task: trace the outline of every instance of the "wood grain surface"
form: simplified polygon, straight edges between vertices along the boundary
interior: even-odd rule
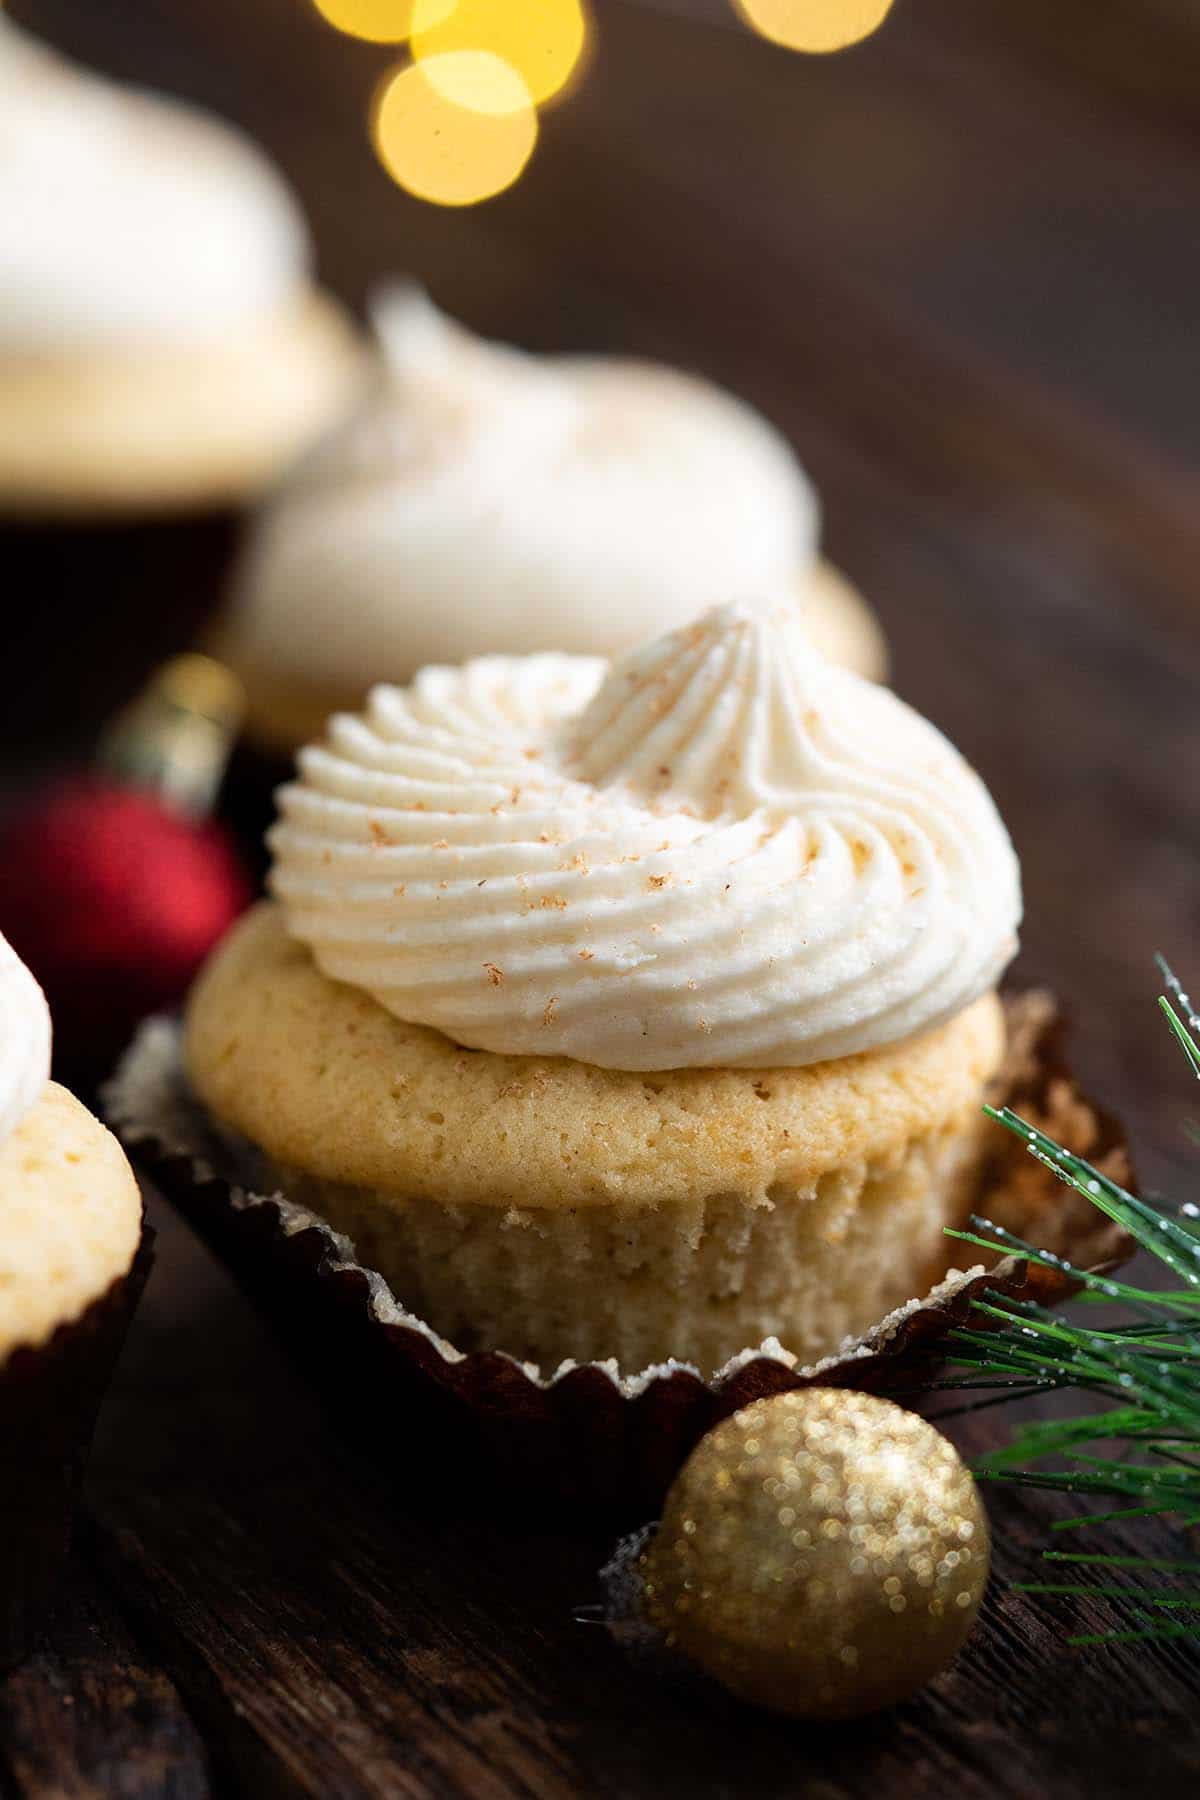
[[[902,0],[875,41],[837,59],[792,58],[731,25],[719,0],[656,10],[598,0],[595,58],[578,93],[546,116],[535,162],[514,192],[473,213],[440,212],[405,198],[374,165],[363,128],[368,95],[393,54],[337,38],[297,0],[14,0],[13,11],[96,62],[200,96],[253,128],[286,166],[311,211],[326,279],[356,303],[381,271],[416,270],[469,323],[537,347],[619,346],[700,368],[746,392],[790,433],[822,489],[829,547],[876,603],[895,649],[895,685],[957,740],[991,783],[1024,859],[1028,917],[1018,973],[1069,1000],[1087,1084],[1122,1106],[1150,1186],[1191,1180],[1178,1129],[1192,1094],[1153,1008],[1156,948],[1198,981],[1200,422],[1194,313],[1200,266],[1200,26],[1185,3]],[[421,1474],[438,1445],[405,1439],[406,1419],[380,1414],[378,1431],[408,1453],[408,1478],[382,1477],[363,1445],[345,1443],[225,1276],[163,1208],[159,1262],[101,1425],[84,1523],[58,1616],[37,1655],[0,1687],[0,1795],[631,1796],[945,1796],[1194,1794],[1200,1781],[1200,1650],[1177,1644],[1074,1653],[1064,1643],[1071,1626],[1112,1619],[1106,1602],[1035,1602],[1009,1585],[1034,1573],[1054,1503],[1010,1489],[990,1494],[997,1567],[981,1626],[957,1666],[907,1707],[845,1731],[788,1726],[635,1668],[578,1609],[594,1602],[609,1534],[568,1517],[536,1530],[500,1521],[485,1482],[431,1507]],[[969,1450],[998,1440],[1004,1415],[986,1411],[954,1429]],[[109,675],[127,652],[120,619],[103,637]],[[1169,1543],[1162,1530],[1126,1528],[1112,1546]]]

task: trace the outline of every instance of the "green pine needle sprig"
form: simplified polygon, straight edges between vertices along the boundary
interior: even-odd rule
[[[990,1399],[968,1403],[971,1408],[1059,1389],[1080,1390],[1097,1403],[1088,1413],[1019,1426],[1009,1443],[985,1457],[975,1470],[981,1479],[1112,1500],[1112,1505],[1055,1522],[1055,1532],[1076,1533],[1119,1521],[1166,1517],[1185,1531],[1200,1524],[1200,1208],[1190,1204],[1175,1207],[1135,1196],[1085,1160],[1070,1153],[1009,1108],[986,1108],[990,1116],[1020,1139],[1030,1154],[1127,1232],[1169,1272],[1169,1285],[1155,1290],[1075,1267],[982,1218],[949,1235],[985,1250],[1023,1258],[1068,1276],[1081,1287],[1079,1318],[1063,1316],[1038,1303],[991,1292],[973,1308],[979,1320],[953,1332],[950,1362],[962,1372],[939,1385],[951,1391],[993,1390]],[[1071,1637],[1075,1645],[1200,1638],[1200,1556],[1161,1557],[1048,1551],[1045,1559],[1062,1567],[1063,1579],[1017,1584],[1026,1593],[1059,1597],[1120,1599],[1132,1614],[1128,1627]],[[1158,1002],[1194,1074],[1200,1079],[1200,1019],[1171,969],[1158,958],[1166,992]]]

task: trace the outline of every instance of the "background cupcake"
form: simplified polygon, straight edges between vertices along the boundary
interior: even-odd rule
[[[145,641],[148,665],[159,642],[179,643],[212,597],[229,544],[232,514],[345,405],[359,369],[356,340],[341,312],[312,285],[308,236],[290,193],[260,153],[235,130],[188,106],[103,81],[49,52],[0,14],[0,205],[5,221],[0,251],[0,530],[6,591],[14,600],[3,627],[11,653],[55,656],[76,688],[92,677],[88,635],[112,632],[119,607]],[[70,628],[70,662],[58,649]]]
[[[965,1215],[977,1173],[982,1091],[1001,1061],[1004,1031],[993,985],[1015,949],[1020,903],[1016,858],[985,788],[941,735],[889,693],[821,659],[787,605],[720,609],[618,663],[548,654],[426,669],[409,689],[376,688],[365,716],[333,720],[326,745],[304,751],[272,838],[274,903],[252,913],[216,954],[190,1002],[186,1056],[193,1084],[221,1130],[234,1129],[259,1152],[258,1178],[350,1235],[362,1262],[386,1275],[400,1301],[461,1349],[502,1349],[552,1370],[561,1359],[616,1358],[624,1375],[674,1356],[711,1370],[769,1336],[811,1361],[927,1287],[949,1264],[943,1228]]]
[[[39,1618],[65,1551],[70,1517],[97,1411],[143,1278],[141,1194],[117,1140],[69,1093],[49,1080],[50,1020],[43,996],[26,968],[0,937],[0,1468],[0,1667],[21,1655]]]
[[[664,366],[609,357],[535,356],[477,339],[436,311],[420,289],[387,293],[375,309],[382,361],[374,387],[354,415],[299,466],[259,513],[240,560],[218,648],[248,685],[251,733],[259,743],[285,753],[318,734],[331,710],[357,705],[375,679],[407,681],[420,667],[495,651],[520,654],[547,649],[611,657],[731,596],[791,588],[813,640],[836,659],[875,678],[884,673],[884,642],[871,614],[843,577],[816,556],[817,500],[788,444],[758,413],[710,383]]]

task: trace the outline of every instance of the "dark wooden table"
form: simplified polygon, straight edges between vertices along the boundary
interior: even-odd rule
[[[1190,1099],[1185,1074],[1154,1013],[1152,951],[1162,947],[1196,981],[1200,809],[1200,417],[1194,316],[1200,269],[1200,30],[1183,0],[899,0],[887,30],[854,54],[817,63],[779,53],[730,26],[722,0],[677,0],[674,16],[598,0],[598,54],[578,96],[546,117],[537,159],[516,191],[472,214],[425,209],[388,185],[364,144],[365,99],[388,55],[326,34],[298,0],[14,0],[14,10],[93,60],[197,94],[252,125],[286,165],[310,206],[328,279],[354,301],[381,269],[416,269],[443,303],[476,325],[539,346],[620,345],[698,366],[742,389],[790,431],[825,494],[829,546],[878,604],[895,648],[895,683],[979,764],[1006,813],[1024,860],[1028,907],[1021,975],[1053,984],[1076,1010],[1080,1068],[1126,1112],[1150,1184],[1187,1181],[1177,1125]],[[159,1264],[104,1418],[69,1585],[44,1648],[0,1688],[0,1794],[23,1795],[574,1796],[1102,1795],[1197,1792],[1200,1650],[1176,1646],[1075,1653],[1063,1642],[1071,1624],[1112,1618],[1101,1601],[1055,1611],[1010,1589],[1034,1569],[1053,1506],[1011,1490],[991,1494],[997,1570],[981,1627],[957,1666],[910,1706],[848,1730],[806,1730],[649,1681],[574,1610],[593,1600],[608,1534],[568,1517],[525,1531],[494,1521],[486,1487],[433,1514],[422,1503],[422,1466],[437,1446],[410,1443],[408,1479],[385,1478],[341,1441],[230,1283],[180,1224],[158,1209]],[[959,1433],[976,1450],[1005,1430],[991,1411]],[[1112,1544],[1168,1541],[1129,1529]],[[403,1416],[382,1425],[403,1444]]]

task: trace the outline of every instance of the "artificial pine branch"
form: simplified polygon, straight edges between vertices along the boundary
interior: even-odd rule
[[[1023,1141],[1029,1153],[1125,1229],[1168,1270],[1177,1285],[1155,1291],[1074,1267],[983,1219],[972,1219],[972,1230],[949,1234],[988,1251],[1022,1255],[1081,1283],[1084,1318],[1065,1318],[1036,1303],[991,1294],[977,1306],[980,1326],[954,1332],[952,1362],[967,1372],[941,1384],[951,1391],[997,1388],[996,1401],[1063,1388],[1077,1389],[1104,1403],[1091,1413],[1019,1426],[1010,1443],[982,1460],[979,1477],[1056,1491],[1110,1497],[1117,1505],[1056,1522],[1055,1531],[1073,1532],[1144,1516],[1171,1517],[1184,1527],[1200,1524],[1200,1209],[1189,1203],[1174,1209],[1137,1197],[1007,1109],[987,1109],[993,1118]],[[1072,1580],[1020,1584],[1023,1592],[1059,1596],[1112,1596],[1126,1600],[1136,1617],[1131,1628],[1072,1637],[1078,1645],[1170,1638],[1200,1638],[1200,1559],[1045,1552],[1048,1562],[1128,1572],[1128,1577],[1098,1585]],[[1200,1079],[1200,1020],[1175,975],[1159,958],[1167,993],[1158,1002],[1194,1073]],[[1058,1460],[1053,1468],[1032,1468],[1049,1457]]]

